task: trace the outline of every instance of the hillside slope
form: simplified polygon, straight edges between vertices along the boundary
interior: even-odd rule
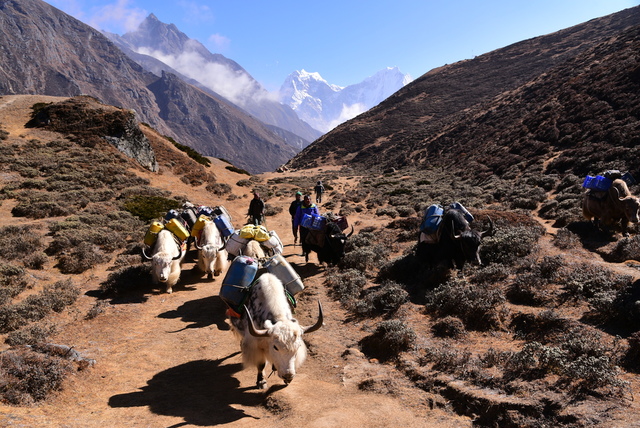
[[[496,165],[485,165],[485,154],[498,141],[509,162],[503,169],[512,166],[520,151],[528,159],[528,151],[550,152],[563,149],[572,144],[602,145],[603,137],[589,132],[581,132],[575,127],[583,122],[591,129],[602,127],[621,135],[628,134],[626,121],[637,121],[639,116],[635,112],[637,97],[635,70],[639,59],[633,54],[637,40],[637,26],[640,21],[640,6],[546,35],[527,40],[463,61],[432,70],[414,81],[375,108],[342,125],[315,142],[288,163],[293,169],[326,164],[345,164],[353,167],[382,168],[434,164],[451,166],[453,172],[463,173],[478,168],[500,172]],[[556,136],[542,135],[551,130],[538,116],[541,110],[562,104],[562,111],[554,108],[553,116],[566,115],[556,120],[575,123],[571,126],[554,131],[562,141],[561,146],[552,141]],[[612,125],[610,113],[627,117]],[[610,96],[620,100],[629,97],[624,106],[609,100]],[[556,98],[554,92],[560,89],[568,95]],[[503,147],[513,141],[519,141],[515,147]],[[621,84],[607,83],[612,78]],[[597,67],[599,75],[589,71]],[[624,60],[623,64],[615,63],[619,58]],[[519,124],[526,119],[525,129]],[[591,109],[595,103],[602,107]],[[607,115],[600,115],[603,107]]]
[[[0,373],[3,383],[0,419],[4,425],[56,427],[203,426],[226,424],[233,426],[334,427],[340,425],[383,427],[403,425],[431,427],[497,426],[631,426],[640,416],[640,404],[632,398],[640,388],[638,373],[637,299],[640,282],[637,226],[630,238],[600,231],[572,216],[570,226],[574,232],[555,226],[561,210],[542,212],[547,203],[579,207],[580,180],[572,175],[557,175],[547,181],[534,180],[536,173],[482,183],[452,178],[442,169],[376,174],[329,168],[246,176],[216,158],[206,167],[193,161],[150,127],[140,126],[154,150],[159,170],[153,173],[119,153],[97,135],[60,133],[44,128],[26,128],[34,105],[62,101],[51,97],[5,96],[0,98],[0,239],[6,249],[0,256],[0,327],[3,340],[1,363],[19,362]],[[238,344],[229,329],[219,291],[223,276],[208,280],[195,269],[195,253],[187,255],[180,283],[169,296],[150,281],[149,264],[139,255],[148,223],[132,215],[130,202],[142,199],[226,206],[236,227],[242,225],[252,190],[258,190],[268,203],[267,226],[283,238],[286,258],[302,277],[306,289],[297,295],[296,317],[306,326],[316,320],[318,299],[324,305],[325,326],[306,338],[310,356],[289,387],[272,375],[267,393],[255,389],[255,370],[242,370]],[[485,237],[482,254],[483,266],[468,266],[463,274],[431,267],[414,256],[421,212],[428,203],[449,201],[460,200],[475,214],[474,228],[493,218],[496,236]],[[343,212],[355,230],[342,263],[335,267],[321,266],[313,254],[307,264],[292,240],[288,207],[295,190],[309,191],[320,177],[328,190],[320,211]],[[35,397],[17,388],[19,369],[35,375],[33,393],[42,393],[60,374],[62,363],[37,353],[28,360],[18,356],[35,354],[23,346],[45,342],[72,347],[84,360],[69,363],[73,370],[33,405]],[[44,312],[53,298],[52,289],[77,290],[76,298]],[[72,104],[86,120],[105,113],[97,105]],[[48,370],[27,369],[34,363],[47,364]],[[22,290],[13,284],[13,276],[24,278]]]
[[[180,143],[194,148],[206,155],[224,158],[242,168],[252,172],[272,171],[292,157],[298,151],[269,127],[222,98],[214,96],[184,82],[176,76],[167,73],[157,76],[147,71],[130,59],[101,33],[39,0],[4,1],[0,5],[0,36],[5,47],[0,53],[0,60],[3,65],[0,75],[0,94],[34,94],[56,96],[90,95],[107,104],[135,110],[139,120],[149,124],[163,134],[170,136]]]

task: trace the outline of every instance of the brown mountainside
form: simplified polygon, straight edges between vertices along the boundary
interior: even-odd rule
[[[0,94],[35,94],[61,96],[92,95],[107,104],[135,110],[141,122],[146,122],[163,134],[171,136],[180,143],[195,148],[205,155],[224,158],[240,167],[252,172],[273,170],[293,156],[296,150],[265,125],[233,105],[200,90],[169,74],[159,77],[145,71],[138,64],[131,60],[101,33],[39,0],[9,1],[0,2],[0,40],[4,48],[0,51]]]
[[[574,116],[557,120],[577,124],[590,120],[590,129],[621,126],[620,135],[628,131],[628,121],[637,121],[637,79],[635,72],[639,58],[633,54],[637,40],[637,26],[640,21],[640,7],[635,7],[551,34],[520,42],[468,60],[434,69],[405,87],[376,107],[339,127],[321,138],[290,161],[289,165],[296,168],[333,163],[369,167],[397,167],[428,164],[448,165],[459,161],[465,170],[469,162],[497,173],[519,161],[518,154],[528,157],[527,152],[551,152],[561,148],[553,139],[562,139],[562,149],[579,141],[585,144],[602,144],[602,133],[583,133],[569,126],[555,131],[556,137],[540,135],[550,130],[536,127],[545,122],[535,116],[540,109],[548,110],[554,105],[562,106],[564,110],[545,114]],[[493,165],[483,155],[496,144],[508,154],[508,164]],[[611,124],[611,116],[601,114],[603,110],[626,118]],[[631,98],[622,105],[618,102],[608,102],[613,98],[620,100]],[[566,95],[562,98],[553,93],[561,89]],[[518,125],[526,119],[529,130]],[[591,110],[594,103],[601,105]],[[623,64],[616,63],[622,57]]]

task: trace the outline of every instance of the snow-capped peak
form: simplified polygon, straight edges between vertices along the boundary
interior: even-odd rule
[[[412,81],[411,76],[404,74],[396,67],[389,67],[365,79],[360,83],[343,87],[328,83],[319,73],[302,70],[293,72],[287,77],[280,90],[280,99],[282,103],[288,105],[297,113],[300,118],[322,132],[327,132],[343,122],[352,118],[373,107],[404,86]]]

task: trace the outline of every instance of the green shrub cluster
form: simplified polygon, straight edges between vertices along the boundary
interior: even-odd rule
[[[180,208],[181,204],[180,202],[174,199],[169,199],[159,196],[145,196],[139,195],[126,199],[123,203],[123,209],[145,222],[146,222],[163,217],[169,210]]]

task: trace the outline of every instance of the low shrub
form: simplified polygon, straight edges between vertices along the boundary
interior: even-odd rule
[[[438,317],[453,316],[460,318],[468,329],[481,330],[501,329],[506,318],[507,310],[504,305],[506,299],[503,293],[497,288],[481,285],[471,285],[462,280],[453,279],[426,294],[427,302],[425,306],[428,311]]]
[[[30,322],[38,321],[42,319],[52,311],[59,312],[75,302],[80,292],[78,288],[72,284],[71,279],[60,281],[45,287],[40,293],[29,296],[20,303],[12,305],[6,305],[0,308],[0,332],[5,333],[13,331],[18,329]]]
[[[59,256],[58,267],[63,274],[78,274],[86,271],[94,267],[100,263],[104,263],[110,260],[100,248],[89,242],[79,242],[76,246],[69,250],[69,252]]]
[[[26,274],[25,270],[22,268],[6,264],[0,264],[0,306],[3,306],[13,298],[17,296],[23,291],[32,285],[32,282]]]
[[[338,271],[334,269],[331,274],[327,275],[325,283],[330,289],[333,296],[343,304],[350,304],[358,299],[367,282],[367,278],[360,270],[354,269],[349,269],[342,271]]]
[[[33,345],[33,344],[46,342],[49,337],[57,333],[57,329],[55,325],[47,324],[37,324],[25,326],[8,334],[5,342],[11,346],[26,345]]]
[[[64,378],[73,371],[74,367],[72,363],[61,358],[33,352],[28,348],[22,347],[5,351],[0,361],[0,372],[3,380],[0,390],[1,401],[14,405],[30,405],[43,400],[52,392],[61,389]]]
[[[431,329],[432,332],[436,337],[459,339],[467,335],[467,331],[466,330],[463,322],[458,318],[450,316],[447,316],[434,323]]]
[[[172,209],[177,209],[181,207],[181,203],[178,201],[173,199],[169,199],[159,196],[143,196],[141,195],[128,198],[122,204],[124,210],[141,219],[142,221],[147,222],[164,216],[166,212]]]
[[[368,289],[364,291],[364,296],[355,303],[355,311],[358,315],[363,316],[389,315],[398,310],[408,299],[408,293],[403,288],[393,281],[385,281],[381,286]]]
[[[397,358],[400,352],[407,351],[413,348],[417,337],[415,332],[401,320],[394,319],[383,321],[378,324],[374,333],[361,340],[362,351],[366,354],[382,360],[387,360]]]
[[[100,284],[100,291],[107,296],[113,296],[122,294],[127,292],[151,287],[151,272],[150,265],[140,264],[142,265],[129,266],[119,269],[109,274],[106,280]]]
[[[522,226],[498,228],[494,236],[483,239],[483,244],[480,248],[481,258],[485,263],[500,263],[506,265],[513,265],[520,259],[530,254],[534,251],[538,240],[545,230],[540,227]]]

